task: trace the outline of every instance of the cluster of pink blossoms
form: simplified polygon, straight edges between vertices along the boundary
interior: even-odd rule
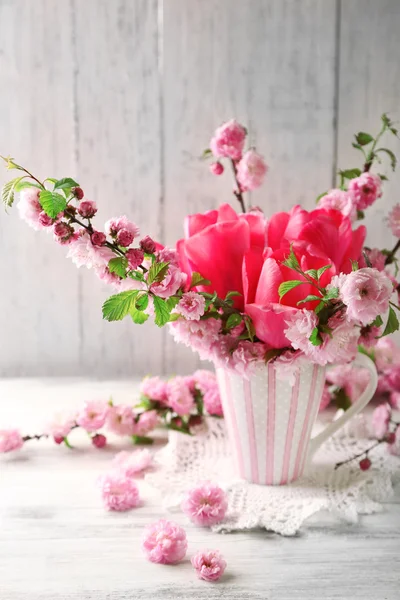
[[[326,209],[335,209],[341,212],[344,216],[349,217],[352,222],[357,219],[357,211],[362,211],[373,204],[382,195],[381,186],[381,180],[379,176],[369,172],[364,172],[360,176],[350,180],[347,190],[337,188],[330,190],[327,194],[323,195],[319,201],[319,206]]]
[[[234,166],[237,182],[239,186],[239,192],[244,192],[256,189],[262,185],[268,168],[262,156],[253,149],[244,152],[244,148],[247,132],[245,128],[233,119],[225,123],[217,129],[210,143],[210,149],[213,155],[218,161],[211,164],[210,169],[213,174],[217,175],[221,175],[225,169],[219,159],[223,158],[227,158],[231,160]]]

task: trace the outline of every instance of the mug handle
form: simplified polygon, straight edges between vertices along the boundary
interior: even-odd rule
[[[354,416],[364,409],[364,408],[374,396],[378,382],[378,374],[374,363],[369,357],[362,353],[358,353],[352,364],[355,366],[365,368],[369,371],[370,377],[368,385],[357,401],[353,403],[349,409],[344,412],[344,414],[330,424],[320,433],[310,440],[308,455],[307,459],[310,460],[318,449],[324,442],[341,428]]]

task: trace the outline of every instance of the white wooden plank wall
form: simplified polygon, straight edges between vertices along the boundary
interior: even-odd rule
[[[400,117],[400,3],[396,0],[302,0],[114,0],[0,0],[0,154],[11,154],[43,175],[76,176],[89,196],[99,202],[99,221],[113,215],[127,213],[146,231],[171,244],[182,235],[182,215],[211,208],[230,197],[230,183],[224,178],[213,178],[198,158],[216,124],[234,115],[249,126],[250,139],[264,153],[270,166],[267,184],[252,197],[268,214],[300,202],[312,209],[317,194],[332,185],[335,168],[351,166],[357,157],[349,142],[355,129],[375,129],[384,110]],[[111,324],[101,321],[101,303],[109,291],[89,272],[76,270],[50,238],[27,229],[14,214],[0,216],[0,376],[39,375],[87,375],[104,377],[163,372],[188,372],[199,364],[194,354],[174,344],[166,333],[149,324],[138,328],[127,322]],[[382,216],[399,199],[396,193],[400,178],[397,173],[386,187],[385,198],[369,213],[370,244],[381,245],[391,241]],[[0,170],[0,182],[8,175]]]

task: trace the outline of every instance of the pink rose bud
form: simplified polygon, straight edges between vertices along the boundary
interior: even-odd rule
[[[81,187],[76,187],[72,189],[72,191],[75,196],[78,200],[80,200],[84,197],[84,193]]]
[[[51,226],[54,222],[52,218],[43,211],[39,214],[38,220],[41,225],[45,227],[47,227]]]
[[[224,168],[222,164],[219,162],[215,162],[210,165],[210,171],[215,175],[220,175],[224,172]]]
[[[105,436],[102,434],[95,434],[92,438],[92,443],[95,447],[100,449],[105,447],[107,442],[106,436]]]
[[[123,247],[127,247],[133,242],[134,238],[133,232],[127,229],[123,228],[123,229],[119,230],[116,237],[117,244]]]
[[[156,250],[156,245],[155,243],[150,236],[147,236],[141,240],[140,243],[140,247],[145,253],[150,254],[154,253]]]
[[[91,235],[91,241],[94,246],[103,246],[105,241],[106,241],[106,235],[102,232],[98,231],[94,231]]]
[[[78,209],[79,214],[84,218],[92,218],[97,212],[97,207],[95,203],[96,202],[86,200],[86,201],[81,202]]]
[[[144,253],[142,250],[138,249],[131,249],[127,251],[125,255],[128,261],[128,265],[130,270],[136,270],[142,263],[144,259]]]
[[[54,442],[59,445],[64,442],[64,438],[65,437],[61,436],[58,435],[53,437]]]
[[[74,229],[67,223],[63,221],[58,221],[60,222],[55,223],[53,230],[53,231],[55,235],[59,240],[60,241],[65,241],[69,239],[74,233]]]

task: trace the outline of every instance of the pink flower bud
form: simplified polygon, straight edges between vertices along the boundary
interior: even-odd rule
[[[224,168],[222,164],[219,162],[214,162],[209,166],[211,173],[213,173],[215,175],[220,175],[224,172]]]
[[[54,442],[59,445],[64,442],[64,438],[65,437],[61,436],[58,435],[53,437]]]
[[[145,236],[140,242],[140,246],[143,251],[148,254],[153,254],[156,250],[156,245],[155,243],[150,236]]]
[[[95,215],[97,211],[97,207],[95,203],[96,202],[86,200],[82,202],[81,202],[78,209],[79,214],[84,218],[91,218]]]
[[[73,231],[73,230],[70,225],[63,221],[60,221],[54,225],[54,230],[53,228],[54,233],[57,237],[64,238],[65,238],[70,235]]]
[[[50,227],[54,222],[54,220],[48,215],[43,211],[39,214],[38,220],[41,225],[45,227]]]
[[[126,252],[126,257],[128,261],[128,265],[131,270],[136,270],[142,263],[144,259],[144,253],[142,250],[138,249],[131,249]]]
[[[103,246],[105,241],[106,241],[106,235],[102,232],[98,231],[94,231],[91,235],[91,241],[94,246]]]
[[[127,247],[133,242],[134,238],[134,236],[132,232],[127,229],[123,228],[123,229],[119,230],[116,237],[117,244],[123,247]]]
[[[105,436],[102,434],[95,434],[92,438],[92,443],[96,448],[100,449],[105,447],[107,442],[106,436]]]
[[[76,187],[72,189],[72,191],[75,196],[78,200],[80,200],[84,197],[84,193],[81,187]]]

